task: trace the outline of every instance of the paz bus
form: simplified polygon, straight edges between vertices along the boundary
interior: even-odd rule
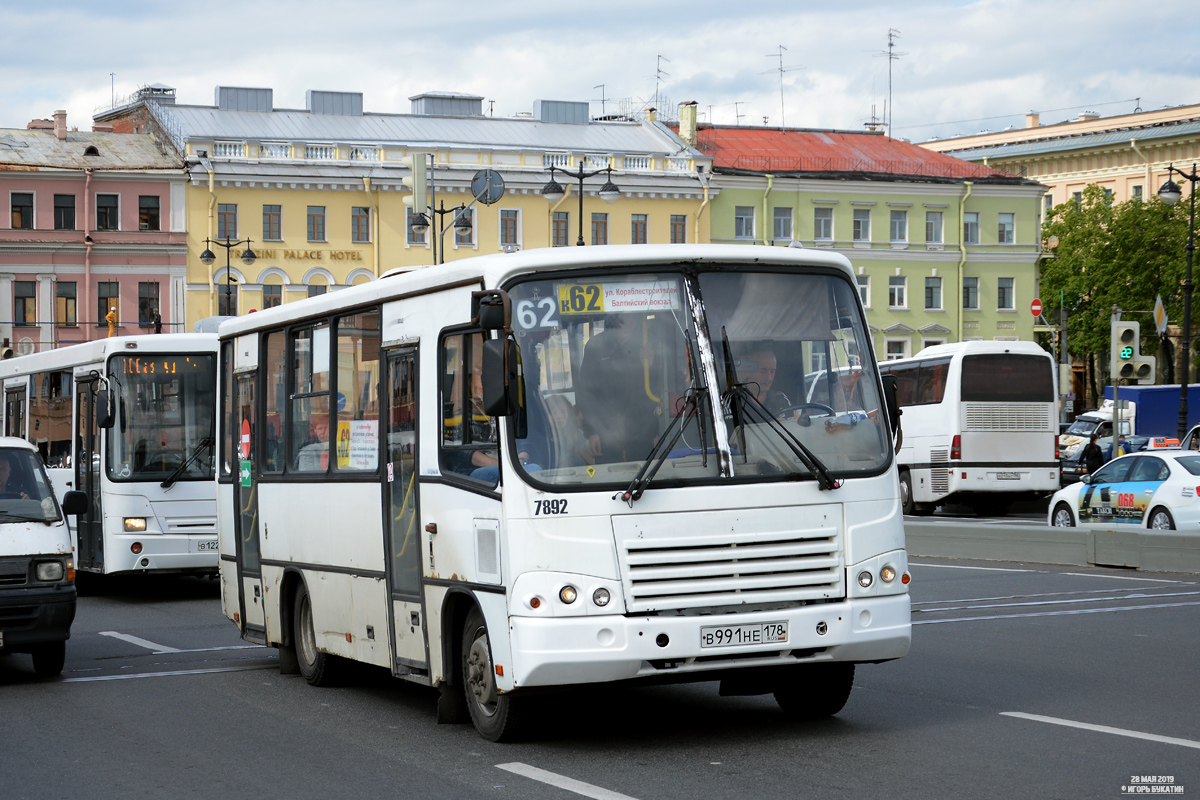
[[[903,410],[903,445],[898,454],[901,494],[906,514],[928,515],[945,502],[968,503],[978,513],[1004,513],[1011,501],[1049,495],[1059,489],[1057,402],[1055,365],[1051,355],[1033,342],[978,341],[930,346],[911,358],[888,361],[879,365],[882,374],[896,378],[898,401]]]
[[[813,718],[838,713],[851,693],[855,664],[902,658],[910,644],[909,578],[893,448],[898,411],[880,379],[850,263],[841,255],[768,247],[665,245],[549,249],[485,256],[383,277],[378,281],[225,321],[220,328],[218,518],[223,609],[246,640],[279,648],[281,668],[322,686],[348,659],[381,666],[399,678],[439,688],[439,721],[472,721],[482,737],[498,742],[520,736],[530,694],[556,687],[618,681],[720,681],[723,695],[771,694],[788,714]],[[821,403],[806,400],[806,387],[817,372],[826,377]]]
[[[217,543],[213,442],[215,419],[217,337],[213,334],[121,335],[0,361],[4,435],[24,438],[37,448],[59,499],[72,490],[83,491],[89,499],[86,513],[70,519],[76,569],[87,573],[217,573]]]

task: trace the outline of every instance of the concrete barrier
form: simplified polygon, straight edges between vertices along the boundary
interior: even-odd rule
[[[1047,526],[979,524],[970,525],[939,522],[914,522],[905,520],[907,548],[910,556],[990,560],[1077,566],[1109,566],[1130,568],[1150,572],[1200,573],[1200,535],[1173,531],[1150,531],[1143,529],[1086,530],[1079,528],[1056,528]]]

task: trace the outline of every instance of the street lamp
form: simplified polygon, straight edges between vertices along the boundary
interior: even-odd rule
[[[248,266],[253,264],[256,260],[256,254],[249,247],[251,239],[232,241],[227,237],[223,240],[204,239],[207,246],[216,245],[226,249],[226,311],[232,311],[231,316],[236,316],[236,309],[231,309],[232,290],[231,292],[232,283],[237,281],[231,275],[230,252],[233,247],[245,244],[246,248],[241,255],[242,262]],[[215,255],[208,246],[199,256],[201,262],[207,265],[213,264],[216,259]]]
[[[470,205],[461,204],[450,209],[445,209],[443,200],[438,208],[429,207],[431,214],[437,215],[439,228],[438,233],[437,263],[444,263],[444,235],[447,227],[444,221],[444,216],[451,213],[455,214],[452,225],[457,235],[466,237],[471,234],[473,227],[469,211]],[[428,221],[420,231],[414,218],[413,231],[421,234],[428,229]]]
[[[1182,374],[1178,429],[1178,437],[1182,441],[1187,432],[1188,397],[1190,357],[1189,353],[1191,298],[1193,290],[1192,271],[1194,249],[1195,207],[1196,184],[1200,177],[1197,173],[1197,166],[1194,162],[1191,174],[1169,165],[1167,180],[1159,190],[1159,197],[1169,205],[1173,205],[1179,201],[1182,195],[1180,187],[1171,178],[1171,173],[1175,173],[1191,183],[1191,192],[1185,280],[1184,285],[1184,307],[1182,349]]]
[[[620,199],[620,190],[611,180],[611,166],[586,173],[581,165],[578,170],[573,171],[551,165],[550,170],[551,175],[550,180],[543,188],[542,193],[546,200],[552,205],[561,201],[565,194],[565,189],[553,178],[556,170],[571,178],[577,179],[579,183],[579,231],[577,246],[584,246],[583,189],[583,182],[585,178],[590,177],[603,173],[607,173],[607,180],[598,193],[604,203],[611,204]]]

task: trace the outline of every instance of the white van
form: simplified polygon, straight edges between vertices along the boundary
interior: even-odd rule
[[[63,670],[65,645],[76,610],[74,554],[66,514],[80,514],[86,510],[87,498],[83,492],[73,491],[65,493],[61,509],[55,497],[36,447],[22,439],[3,436],[0,440],[0,653],[19,652],[32,654],[35,673],[43,677],[55,676]]]

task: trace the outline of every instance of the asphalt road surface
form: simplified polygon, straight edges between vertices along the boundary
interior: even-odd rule
[[[907,659],[858,667],[851,701],[837,717],[814,723],[788,722],[770,697],[720,698],[715,683],[643,688],[598,687],[550,696],[538,710],[535,740],[515,745],[488,744],[467,725],[436,725],[434,691],[400,682],[373,668],[353,668],[340,688],[315,689],[296,676],[280,676],[274,651],[245,644],[221,614],[216,583],[197,579],[123,580],[81,599],[62,677],[39,681],[25,655],[0,656],[0,711],[5,722],[0,757],[0,798],[25,798],[577,798],[659,800],[694,798],[1113,798],[1163,791],[1200,794],[1200,576],[1167,574],[918,558],[912,566],[913,646]]]

